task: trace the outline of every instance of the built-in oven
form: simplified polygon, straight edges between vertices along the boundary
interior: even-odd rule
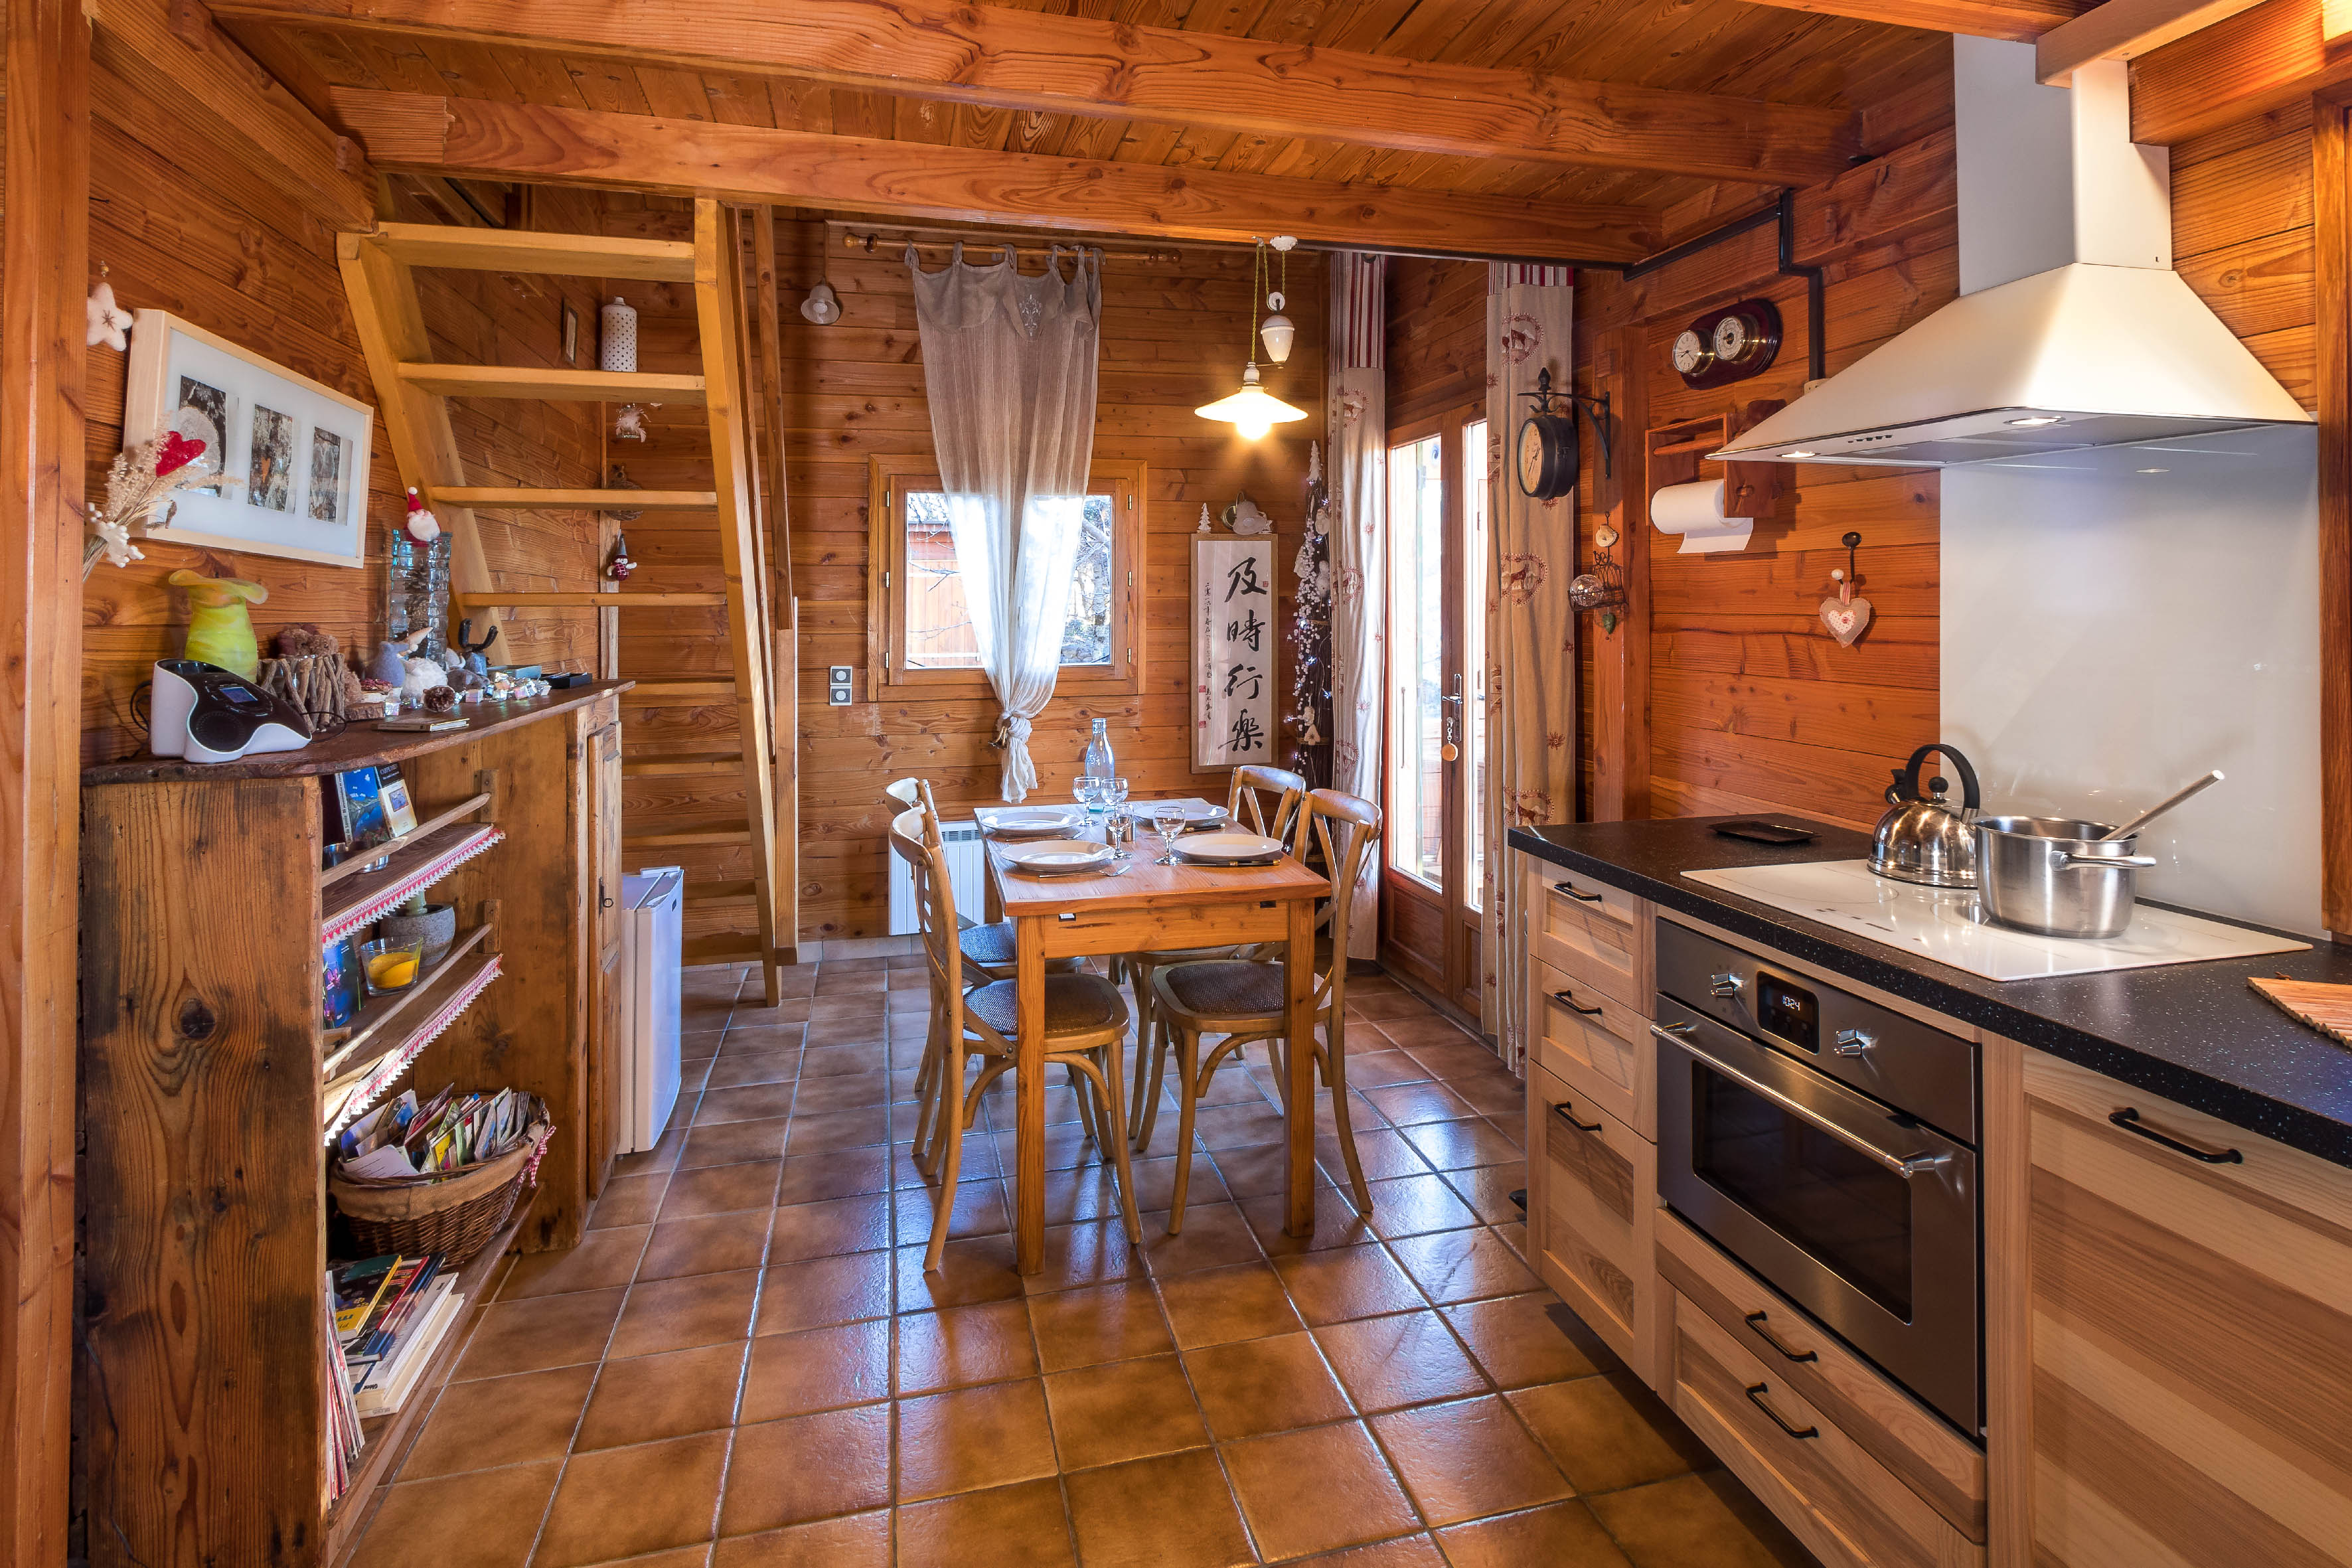
[[[1967,1433],[1981,1433],[1980,1204],[1976,1145],[1979,1079],[1974,1044],[1662,919],[1656,941],[1659,1190],[1666,1205]]]

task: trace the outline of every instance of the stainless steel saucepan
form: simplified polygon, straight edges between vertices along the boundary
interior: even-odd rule
[[[2054,937],[2093,939],[2117,936],[2130,924],[2136,901],[2135,873],[2158,866],[2158,858],[2136,853],[2137,835],[2109,838],[2114,825],[2075,820],[2021,816],[1986,816],[1975,822],[1979,901],[1985,917],[2000,925]]]

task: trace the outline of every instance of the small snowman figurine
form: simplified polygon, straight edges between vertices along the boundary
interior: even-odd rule
[[[616,533],[613,552],[605,567],[605,575],[615,583],[625,581],[635,569],[635,563],[628,555],[625,533]]]

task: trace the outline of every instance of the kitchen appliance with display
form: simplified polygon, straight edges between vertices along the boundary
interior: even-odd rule
[[[1659,1193],[1669,1207],[1971,1437],[1982,1432],[1978,1056],[1973,1043],[1662,919],[1656,942]]]
[[[189,658],[156,661],[151,706],[150,745],[154,754],[208,763],[231,762],[249,754],[297,751],[314,739],[309,717],[283,699],[222,668]]]

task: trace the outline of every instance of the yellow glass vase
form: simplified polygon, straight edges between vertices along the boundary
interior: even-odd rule
[[[258,678],[259,652],[247,605],[267,601],[268,592],[263,585],[247,580],[211,577],[185,568],[173,571],[167,582],[188,591],[192,612],[184,657],[211,664],[251,680]]]

